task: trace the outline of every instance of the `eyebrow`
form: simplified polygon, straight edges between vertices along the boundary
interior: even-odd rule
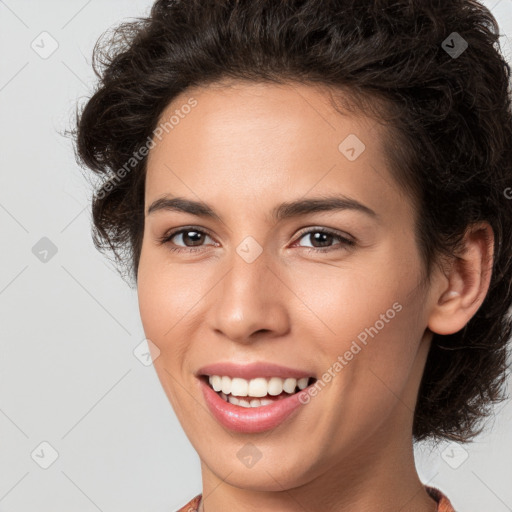
[[[321,212],[351,210],[363,213],[373,218],[380,217],[375,211],[352,198],[341,195],[337,196],[317,197],[297,200],[290,202],[284,202],[274,208],[271,212],[271,219],[276,222],[293,217]],[[214,219],[223,222],[222,218],[218,215],[212,207],[206,203],[179,197],[170,198],[166,196],[154,201],[149,207],[147,211],[147,216],[158,211],[172,211],[188,213],[196,216]]]

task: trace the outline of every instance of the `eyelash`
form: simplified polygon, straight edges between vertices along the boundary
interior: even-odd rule
[[[354,241],[342,236],[336,232],[323,228],[316,228],[301,232],[298,236],[298,241],[306,235],[319,232],[334,236],[336,238],[341,242],[338,247],[319,248],[311,247],[306,247],[308,252],[325,253],[337,250],[341,250],[345,246],[351,247],[355,245]],[[159,244],[162,245],[169,243],[174,236],[184,233],[192,231],[212,237],[208,232],[193,226],[182,228],[178,230],[167,233],[158,239]],[[177,246],[167,248],[172,252],[185,252],[194,253],[202,251],[201,247],[181,247]]]

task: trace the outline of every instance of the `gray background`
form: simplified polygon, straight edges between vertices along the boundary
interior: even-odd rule
[[[144,334],[140,321],[136,293],[115,272],[110,262],[95,250],[90,237],[89,186],[76,166],[70,141],[58,134],[71,125],[76,101],[90,95],[94,78],[90,64],[92,47],[101,32],[124,19],[145,15],[153,2],[149,0],[45,0],[0,0],[0,148],[0,223],[3,249],[0,270],[0,512],[174,511],[201,490],[199,459],[178,423],[151,365],[145,366],[133,352],[144,348]],[[424,443],[417,447],[417,466],[423,482],[442,488],[457,509],[466,512],[512,512],[512,400],[496,408],[496,417],[489,420],[487,432],[470,445],[445,444],[434,448]],[[486,2],[500,23],[504,52],[511,58],[512,0],[490,0]],[[54,42],[59,44],[55,52],[48,56]],[[52,449],[59,454],[53,462]]]

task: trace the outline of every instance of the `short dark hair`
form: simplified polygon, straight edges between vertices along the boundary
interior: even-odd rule
[[[512,332],[512,320],[508,313],[512,300],[512,215],[512,129],[510,69],[499,48],[499,26],[490,11],[475,0],[157,0],[148,16],[123,23],[96,42],[92,65],[99,81],[92,97],[77,112],[76,128],[72,130],[78,161],[100,176],[92,200],[94,245],[100,250],[112,251],[121,274],[136,280],[144,228],[144,189],[147,157],[140,157],[140,148],[150,140],[164,109],[180,93],[190,87],[212,85],[226,79],[325,86],[342,94],[344,107],[367,115],[385,125],[385,153],[396,181],[408,192],[417,210],[416,235],[427,279],[441,255],[455,256],[467,227],[478,221],[488,221],[496,236],[491,284],[483,304],[463,329],[452,335],[434,334],[414,413],[413,440],[442,438],[465,442],[480,433],[479,422],[489,414],[491,405],[507,398],[502,395],[507,371],[507,344]]]

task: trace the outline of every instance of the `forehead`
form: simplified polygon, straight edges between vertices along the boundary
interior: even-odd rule
[[[396,201],[400,192],[389,171],[383,149],[384,127],[368,117],[340,112],[333,107],[331,90],[322,87],[300,84],[277,84],[242,82],[230,82],[188,89],[175,98],[161,114],[159,126],[173,119],[148,156],[146,188],[146,204],[165,193],[205,200],[212,199],[219,201],[219,206],[231,204],[242,210],[247,210],[279,196],[282,200],[337,191],[362,202],[372,202],[378,210],[389,199]]]

